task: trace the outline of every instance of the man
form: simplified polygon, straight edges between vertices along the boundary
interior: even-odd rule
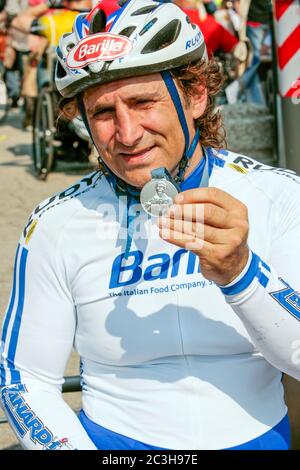
[[[265,106],[266,102],[262,86],[259,75],[259,69],[261,62],[261,51],[265,38],[270,32],[270,19],[272,7],[271,0],[240,0],[239,12],[241,17],[241,22],[239,31],[239,35],[241,42],[245,41],[246,37],[249,39],[252,51],[252,56],[250,61],[238,80],[236,80],[229,85],[226,92],[229,103],[234,103],[238,98],[242,98],[246,101],[259,105]],[[246,64],[244,62],[241,72]]]
[[[266,101],[259,75],[259,67],[261,63],[261,50],[265,37],[270,31],[272,4],[271,0],[246,0],[246,9],[248,7],[247,25],[246,32],[252,46],[253,54],[252,60],[244,74],[241,78],[241,90],[245,95],[247,101],[260,105],[266,106]]]
[[[28,37],[21,31],[9,27],[9,33],[7,39],[3,62],[5,69],[5,79],[7,87],[9,103],[12,108],[17,108],[19,99],[21,94],[21,84],[23,77],[23,61],[29,50],[28,43]],[[14,20],[14,18],[28,7],[28,0],[7,0],[5,4],[5,9],[2,13],[6,23],[6,26],[10,25]]]
[[[57,86],[64,98],[63,110],[71,118],[80,110],[100,155],[100,169],[36,207],[26,226],[17,251],[12,293],[3,327],[2,340],[1,398],[3,407],[23,446],[30,449],[70,447],[84,449],[286,449],[289,445],[289,426],[281,379],[281,371],[299,379],[300,371],[297,348],[300,331],[298,301],[299,275],[299,180],[293,173],[263,166],[248,158],[212,148],[221,146],[222,140],[220,116],[213,110],[212,101],[222,82],[216,63],[207,61],[202,34],[175,5],[147,0],[133,0],[129,2],[102,2],[88,15],[78,16],[72,32],[63,36],[58,47]],[[81,357],[83,408],[78,419],[62,399],[60,389],[65,366],[73,344]],[[139,202],[158,179],[174,190],[180,189],[167,216],[158,220],[145,212]]]

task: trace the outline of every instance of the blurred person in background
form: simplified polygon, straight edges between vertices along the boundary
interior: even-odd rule
[[[23,57],[29,53],[28,40],[28,35],[20,30],[13,28],[9,28],[15,17],[28,8],[28,0],[7,0],[2,14],[5,19],[8,36],[7,37],[3,63],[5,68],[5,78],[7,89],[9,103],[11,107],[18,107],[18,101],[21,95],[21,86],[23,75]]]
[[[38,94],[38,81],[44,82],[45,78],[44,72],[39,67],[42,56],[48,46],[56,46],[59,37],[70,28],[76,16],[79,11],[88,11],[92,6],[91,0],[28,0],[27,7],[14,17],[11,23],[13,33],[21,34],[26,41],[27,52],[22,64],[22,83],[20,93],[24,98],[24,111],[23,128],[27,128],[31,126],[36,98]]]
[[[218,95],[217,100],[220,105],[224,102],[231,102],[236,100],[238,85],[238,77],[243,73],[248,54],[248,49],[244,39],[239,37],[239,32],[235,30],[233,25],[231,29],[227,28],[216,20],[215,17],[207,12],[206,3],[202,0],[175,0],[175,3],[190,17],[191,21],[199,26],[204,36],[207,46],[208,55],[211,56],[217,54],[223,66],[225,92],[223,97],[223,91]],[[234,93],[234,97],[232,100],[232,87],[231,83],[233,83]],[[239,21],[235,17],[235,25]]]
[[[239,41],[236,36],[223,27],[220,23],[218,23],[212,14],[208,13],[205,7],[208,3],[203,2],[203,0],[175,0],[175,4],[181,8],[190,18],[193,23],[198,25],[203,34],[206,43],[209,56],[214,54],[220,50],[233,53],[235,48]],[[215,10],[210,7],[210,11]]]
[[[3,77],[4,73],[4,67],[3,62],[6,44],[6,23],[7,15],[5,11],[5,6],[6,0],[0,0],[0,81]]]
[[[220,6],[214,14],[215,19],[227,29],[234,35],[238,35],[237,34],[240,28],[241,22],[240,17],[238,13],[239,4],[239,0],[222,0]]]
[[[251,55],[250,62],[239,80],[231,84],[230,90],[233,103],[238,99],[258,105],[265,106],[266,101],[259,75],[259,69],[261,62],[261,54],[265,39],[270,31],[270,22],[271,0],[240,0],[239,12],[241,17],[241,25],[239,31],[240,40],[250,42],[251,50]]]

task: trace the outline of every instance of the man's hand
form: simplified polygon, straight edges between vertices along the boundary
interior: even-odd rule
[[[248,222],[247,207],[241,202],[222,190],[215,188],[198,188],[185,191],[175,197],[174,204],[170,209],[167,217],[161,217],[159,220],[160,236],[169,242],[193,252],[200,258],[201,270],[204,277],[221,285],[229,284],[239,275],[247,263],[249,252],[247,241],[249,227]]]

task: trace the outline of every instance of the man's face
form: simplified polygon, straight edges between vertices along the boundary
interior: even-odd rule
[[[172,173],[176,168],[184,151],[185,142],[183,132],[172,100],[160,74],[153,74],[144,76],[125,79],[120,80],[88,89],[84,94],[83,100],[94,142],[104,161],[112,172],[131,185],[141,188],[151,177],[151,170],[158,167],[165,167]],[[198,116],[192,101],[188,107],[179,90],[191,138],[195,135],[194,121]]]
[[[156,186],[156,190],[157,194],[161,196],[163,193],[164,195],[165,190],[165,186],[163,184],[159,184]]]

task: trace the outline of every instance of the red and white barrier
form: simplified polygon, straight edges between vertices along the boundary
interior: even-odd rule
[[[279,92],[282,97],[288,97],[296,100],[295,104],[300,103],[300,0],[273,0],[274,6],[274,17],[275,35],[277,50],[278,71],[279,85]]]

